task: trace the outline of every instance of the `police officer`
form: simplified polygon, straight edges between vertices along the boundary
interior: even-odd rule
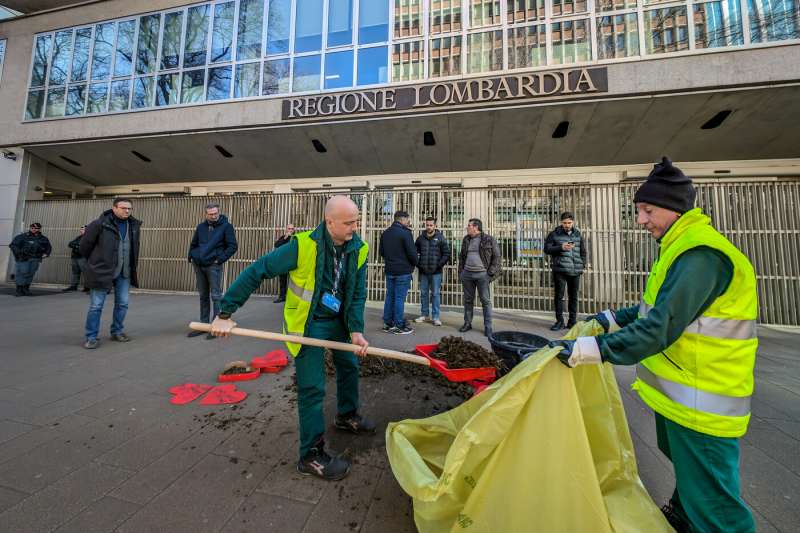
[[[41,233],[42,224],[35,222],[29,226],[29,231],[16,236],[9,245],[14,256],[15,262],[15,275],[16,291],[15,296],[31,296],[30,286],[43,258],[49,257],[53,248],[48,238]]]

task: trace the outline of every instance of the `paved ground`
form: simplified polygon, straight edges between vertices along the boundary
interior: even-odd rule
[[[126,329],[135,340],[128,344],[111,343],[104,334],[101,348],[92,352],[80,348],[87,301],[85,295],[46,293],[38,297],[19,299],[0,291],[0,369],[0,531],[143,532],[337,531],[394,532],[414,531],[410,502],[394,480],[386,460],[382,431],[388,421],[428,416],[458,402],[427,380],[396,377],[362,379],[363,410],[380,424],[380,433],[373,438],[355,437],[330,431],[331,446],[352,456],[357,464],[348,479],[335,484],[297,476],[294,468],[297,442],[294,392],[290,388],[292,369],[238,385],[251,396],[237,407],[172,406],[166,389],[185,382],[211,383],[223,362],[262,354],[278,345],[240,338],[228,340],[187,339],[185,324],[197,314],[194,296],[133,294]],[[800,334],[762,329],[753,420],[742,446],[743,492],[756,515],[760,531],[797,531],[800,515],[800,360],[797,349]],[[628,390],[633,370],[620,368],[618,376],[636,448],[641,477],[656,502],[667,500],[673,486],[671,466],[656,448],[653,416]],[[379,332],[380,312],[368,309],[368,336],[374,345],[405,350],[452,333],[461,322],[457,313],[446,313],[444,328],[422,325],[414,336],[391,336]],[[261,297],[250,302],[236,317],[243,326],[264,329],[279,327],[278,306]],[[547,335],[546,322],[507,316],[496,324],[496,330],[516,328]],[[467,337],[485,343],[479,333],[471,332]],[[103,331],[107,333],[109,308],[104,315]],[[325,411],[331,418],[333,394]]]

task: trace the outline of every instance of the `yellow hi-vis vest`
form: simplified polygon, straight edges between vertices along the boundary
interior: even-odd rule
[[[662,352],[642,360],[637,367],[637,378],[633,386],[644,402],[661,415],[681,425],[702,433],[720,437],[738,437],[745,434],[750,417],[750,402],[753,389],[753,372],[757,347],[756,323],[758,308],[755,273],[751,263],[735,246],[710,225],[710,219],[698,208],[685,213],[673,225],[661,241],[659,256],[652,267],[638,314],[644,318],[655,303],[659,291],[673,262],[683,253],[695,247],[706,246],[724,253],[733,265],[733,276],[728,288],[693,322],[689,324],[677,341]]]
[[[297,241],[298,247],[297,268],[289,272],[288,279],[288,287],[284,311],[284,319],[283,330],[285,334],[305,336],[306,328],[315,291],[317,251],[317,242],[310,236],[313,231],[306,231],[294,235],[293,238]],[[361,268],[367,260],[368,252],[368,246],[365,241],[359,250],[357,268]],[[286,342],[287,347],[293,356],[297,356],[301,348],[300,344]]]

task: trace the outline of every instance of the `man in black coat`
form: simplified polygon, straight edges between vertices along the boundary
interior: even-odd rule
[[[219,314],[219,303],[222,297],[221,285],[223,264],[233,256],[238,248],[234,226],[228,222],[227,216],[220,214],[219,204],[211,203],[205,207],[205,220],[197,226],[190,244],[188,259],[195,271],[197,286],[200,298],[200,322],[208,323]],[[186,336],[195,337],[201,335],[200,331],[190,331]],[[216,338],[209,332],[205,339],[212,340]],[[213,315],[209,314],[213,303]]]
[[[80,281],[81,275],[85,269],[86,261],[80,254],[80,242],[85,232],[86,226],[82,226],[79,231],[79,235],[67,244],[71,251],[71,281],[69,286],[61,291],[64,292],[77,291]],[[84,292],[88,292],[87,288]]]
[[[115,198],[111,209],[106,211],[97,219],[89,224],[80,242],[79,253],[87,261],[84,273],[84,285],[90,289],[90,303],[85,326],[85,349],[95,349],[99,346],[98,336],[104,303],[107,294],[114,290],[114,302],[113,319],[111,327],[111,340],[119,342],[127,342],[131,340],[124,330],[124,321],[128,307],[130,286],[138,287],[137,266],[140,244],[140,230],[141,222],[130,215],[133,209],[131,200],[126,198]]]
[[[408,334],[413,333],[413,329],[408,326],[404,317],[404,304],[407,293],[411,286],[412,274],[418,262],[418,256],[410,226],[410,218],[408,212],[398,211],[394,215],[394,223],[381,234],[379,245],[379,254],[384,260],[387,292],[386,292],[383,317],[384,324],[383,331],[394,334]]]
[[[490,291],[490,283],[499,277],[502,267],[502,255],[496,240],[491,236],[483,232],[481,219],[473,218],[468,221],[467,234],[463,239],[459,256],[459,277],[463,287],[464,315],[464,325],[458,330],[463,333],[472,329],[472,323],[476,290],[481,301],[483,311],[484,335],[488,338],[492,333],[492,301]]]
[[[551,256],[551,265],[553,274],[554,294],[554,304],[556,321],[550,329],[556,331],[574,326],[576,322],[578,295],[581,275],[587,262],[587,246],[579,230],[575,227],[573,213],[565,212],[561,214],[561,225],[547,236],[544,247],[545,253]],[[563,319],[563,300],[565,284],[568,289],[568,305],[569,319],[565,326]]]
[[[287,244],[291,241],[291,237],[295,234],[295,228],[293,224],[290,223],[285,226],[284,234],[275,241],[274,248],[278,248]],[[278,298],[273,303],[281,303],[285,302],[288,283],[288,274],[279,275],[279,291]]]
[[[41,233],[42,224],[35,222],[29,226],[29,231],[16,236],[9,245],[15,260],[15,277],[16,291],[15,296],[30,296],[30,285],[43,259],[51,254],[52,248],[48,238]]]
[[[428,216],[425,221],[425,231],[420,234],[415,243],[419,257],[418,264],[421,305],[421,314],[414,322],[421,323],[428,319],[436,326],[441,326],[440,313],[440,297],[443,267],[449,262],[451,254],[449,245],[441,232],[436,227],[436,219]]]

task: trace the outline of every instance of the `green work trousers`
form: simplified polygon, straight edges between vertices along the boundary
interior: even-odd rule
[[[674,511],[690,524],[692,532],[723,532],[727,533],[746,532],[756,532],[752,514],[740,496],[739,463],[739,439],[716,437],[694,431],[655,413],[658,448],[672,461],[675,470],[676,486],[672,499]]]
[[[304,345],[295,360],[298,400],[298,408],[300,431],[300,458],[304,457],[318,438],[324,435],[326,426],[323,411],[326,378],[323,348]],[[358,358],[355,353],[333,350],[333,361],[336,369],[337,389],[337,414],[348,414],[357,410],[359,405],[359,367]],[[312,319],[308,335],[312,338],[342,342],[349,342],[349,334],[339,317],[330,319]]]

